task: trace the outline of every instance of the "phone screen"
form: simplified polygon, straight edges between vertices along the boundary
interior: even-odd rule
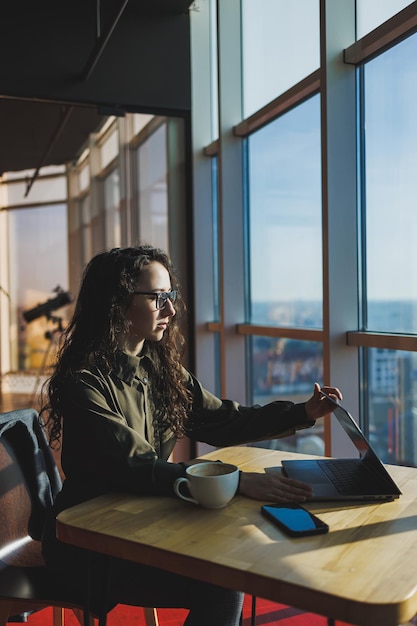
[[[287,503],[289,504],[269,505],[263,505],[261,508],[262,513],[283,530],[293,536],[303,536],[323,533],[328,532],[329,528],[327,524],[321,520],[316,516],[297,504]]]

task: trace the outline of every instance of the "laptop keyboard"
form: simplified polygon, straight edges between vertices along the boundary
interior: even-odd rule
[[[356,493],[357,494],[366,494],[375,492],[375,483],[372,479],[372,485],[368,473],[361,463],[355,460],[345,459],[327,459],[322,461],[318,460],[318,464],[332,482],[338,491],[342,494]]]

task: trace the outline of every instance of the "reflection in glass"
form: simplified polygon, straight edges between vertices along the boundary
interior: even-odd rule
[[[246,0],[242,0],[242,44],[243,66],[243,118],[248,117],[292,87],[320,67],[320,54],[319,33],[320,29],[319,8],[319,0]]]
[[[322,384],[323,374],[322,343],[290,339],[253,336],[248,341],[250,355],[251,387],[252,391],[250,403],[263,405],[274,400],[289,400],[297,403],[306,401],[312,394],[314,382]],[[304,453],[319,454],[324,454],[323,425],[319,422],[312,430],[308,429],[300,431],[293,436],[266,442],[263,445],[271,448],[296,451]]]
[[[417,36],[414,35],[365,65],[364,72],[365,96],[365,166],[366,248],[366,273],[367,319],[364,326],[369,330],[392,332],[417,332],[417,247],[415,242],[417,229],[417,213],[415,209],[415,199],[417,195],[417,152],[415,148],[417,141],[417,117],[415,113],[415,104],[417,97]]]
[[[320,328],[322,324],[322,238],[321,215],[321,182],[320,103],[319,96],[315,96],[250,136],[248,142],[249,202],[249,213],[250,319],[251,323],[284,327],[289,326]]]
[[[383,461],[387,463],[417,466],[417,353],[384,349],[364,349],[364,354],[367,364],[368,391],[366,411],[369,419],[369,433],[368,437],[372,446]]]

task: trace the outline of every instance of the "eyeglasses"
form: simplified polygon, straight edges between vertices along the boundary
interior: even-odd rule
[[[172,305],[176,301],[178,292],[175,290],[167,292],[150,292],[134,291],[133,293],[136,295],[146,295],[155,297],[156,307],[157,310],[164,309],[166,306],[169,299]]]

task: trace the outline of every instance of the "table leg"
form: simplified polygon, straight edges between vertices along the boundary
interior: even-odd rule
[[[105,556],[103,555],[102,560],[103,562],[100,585],[102,590],[102,594],[103,602],[97,613],[98,622],[98,626],[107,626],[107,599],[111,581],[111,557]],[[87,602],[84,611],[84,626],[89,626],[91,619],[91,606],[92,584],[92,571],[91,560],[96,556],[89,552],[88,555],[87,570],[86,574],[87,578]]]
[[[100,611],[99,617],[98,626],[106,626],[107,622],[107,609],[106,602],[109,593],[111,581],[111,563],[112,559],[109,555],[105,560],[103,568],[102,580],[103,596],[103,606]]]
[[[256,596],[252,596],[251,621],[251,626],[256,626]]]

